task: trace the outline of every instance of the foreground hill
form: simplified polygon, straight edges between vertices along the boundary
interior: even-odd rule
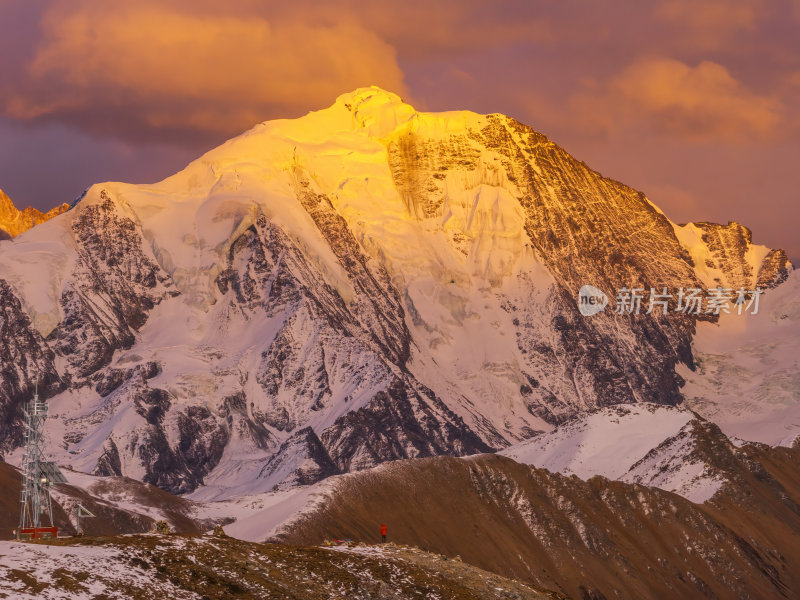
[[[155,519],[167,519],[175,532],[202,533],[220,522],[228,533],[247,540],[316,545],[327,539],[350,539],[371,544],[378,541],[380,523],[388,523],[390,540],[465,561],[541,588],[554,589],[571,598],[747,597],[756,598],[795,597],[800,589],[800,545],[800,448],[772,448],[758,444],[734,445],[713,424],[676,409],[643,405],[600,410],[511,450],[523,461],[537,442],[545,449],[538,455],[553,468],[579,472],[586,480],[524,465],[497,454],[453,459],[445,457],[394,462],[362,472],[334,477],[311,486],[208,503],[173,496],[153,486],[125,478],[90,476],[67,471],[71,483],[55,486],[56,520],[66,534],[74,531],[74,506],[78,501],[98,516],[83,523],[90,536],[148,531]],[[665,421],[661,439],[650,440],[614,466],[597,451],[600,437],[584,437],[585,445],[572,443],[587,422],[614,415],[623,431],[638,413]],[[689,465],[693,476],[714,480],[713,494],[701,505],[669,492],[635,483],[639,477],[649,485],[671,488]],[[0,462],[0,506],[6,506],[2,537],[16,525],[20,477],[15,469]],[[614,437],[607,424],[594,429]],[[600,471],[618,481],[591,475]],[[436,569],[452,563],[436,559]],[[10,553],[0,563],[14,562]],[[641,452],[644,457],[627,466]]]
[[[800,596],[800,449],[770,448],[757,446],[713,448],[724,443],[722,435],[712,430],[706,435],[702,450],[720,458],[718,467],[727,471],[727,482],[711,501],[699,506],[667,491],[595,477],[586,481],[526,466],[501,456],[483,456],[455,459],[444,457],[387,464],[367,472],[348,475],[337,480],[326,501],[281,534],[278,539],[292,543],[313,543],[326,538],[343,537],[367,541],[376,541],[380,522],[388,523],[391,540],[417,545],[429,551],[462,557],[472,564],[577,598],[737,598],[770,599]]]
[[[398,547],[346,547],[326,548],[255,544],[223,537],[127,536],[123,537],[64,540],[51,544],[26,544],[15,542],[0,542],[0,593],[21,600],[31,598],[109,598],[148,599],[152,598],[226,600],[230,598],[250,598],[284,600],[319,600],[326,599],[375,600],[409,599],[432,600],[546,600],[560,597],[440,556]]]

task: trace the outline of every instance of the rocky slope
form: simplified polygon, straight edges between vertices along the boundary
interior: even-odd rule
[[[93,186],[71,210],[0,246],[0,329],[9,333],[0,346],[0,432],[10,461],[19,461],[20,407],[36,385],[50,401],[47,447],[60,463],[88,473],[131,477],[177,493],[196,491],[217,499],[302,484],[396,459],[468,454],[506,447],[589,409],[634,401],[671,405],[682,402],[680,369],[695,369],[692,342],[698,320],[717,320],[714,315],[600,313],[586,318],[579,312],[577,290],[590,283],[613,299],[620,287],[706,287],[727,284],[779,286],[791,267],[783,253],[752,245],[748,232],[737,226],[674,225],[642,193],[600,175],[530,128],[502,115],[419,112],[384,90],[367,88],[340,97],[332,107],[295,120],[266,122],[201,157],[175,176],[149,186],[108,183]]]
[[[223,537],[134,536],[123,538],[100,538],[64,541],[47,545],[0,542],[0,594],[20,599],[81,597],[125,598],[226,599],[234,597],[285,600],[316,600],[326,598],[375,599],[530,600],[556,599],[560,597],[481,570],[461,562],[409,549],[390,547],[319,548],[253,544]]]
[[[89,536],[143,533],[151,530],[155,521],[164,520],[168,522],[172,531],[180,533],[197,534],[210,530],[218,523],[226,523],[232,519],[197,518],[199,508],[197,504],[183,498],[176,497],[153,486],[126,478],[114,477],[99,478],[67,471],[68,483],[55,485],[52,492],[54,524],[59,527],[60,535],[70,536],[77,534],[76,506],[81,505],[94,514],[95,518],[83,518],[80,529]],[[0,461],[0,540],[13,540],[13,530],[18,527],[21,490],[21,477],[18,470]]]
[[[658,489],[596,477],[586,481],[522,465],[500,455],[455,459],[444,457],[394,463],[340,478],[317,509],[282,532],[280,540],[292,543],[311,543],[334,536],[369,542],[376,539],[381,521],[388,524],[390,539],[452,557],[459,555],[472,564],[577,598],[790,598],[800,594],[800,553],[796,542],[800,533],[798,450],[754,446],[713,448],[716,439],[713,433],[698,451],[717,456],[714,464],[726,469],[729,480],[708,504],[699,505]]]
[[[66,203],[60,205],[44,213],[32,207],[28,207],[21,211],[17,209],[10,198],[0,189],[0,240],[9,239],[18,235],[37,225],[46,221],[68,210],[71,206]]]

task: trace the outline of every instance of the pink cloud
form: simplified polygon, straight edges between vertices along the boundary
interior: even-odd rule
[[[754,138],[767,139],[776,134],[782,118],[782,104],[775,98],[751,92],[723,66],[711,61],[702,61],[694,67],[670,58],[650,58],[634,62],[605,83],[588,85],[571,99],[571,108],[596,128],[607,131],[626,126],[644,126],[656,132],[695,142],[711,141],[743,142]]]

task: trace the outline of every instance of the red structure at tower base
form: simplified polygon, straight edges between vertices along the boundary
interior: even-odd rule
[[[49,539],[57,538],[58,528],[54,526],[52,527],[25,528],[21,528],[17,534],[17,539],[22,540]]]

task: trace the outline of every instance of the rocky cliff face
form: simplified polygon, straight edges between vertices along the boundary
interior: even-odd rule
[[[122,213],[104,190],[99,193],[100,202],[81,211],[71,224],[75,249],[75,261],[72,272],[62,283],[60,306],[63,317],[57,328],[50,333],[48,340],[59,355],[64,357],[69,365],[63,370],[68,378],[79,380],[98,373],[108,363],[116,350],[129,348],[135,340],[135,332],[146,322],[149,311],[165,298],[176,293],[168,277],[154,260],[149,256],[135,222]]]
[[[55,364],[55,354],[32,324],[15,292],[5,280],[0,280],[0,451],[7,451],[22,443],[22,407],[37,389],[44,396],[51,395],[64,388]]]
[[[510,194],[524,229],[525,239],[553,278],[543,310],[531,302],[524,285],[517,295],[498,290],[503,308],[512,315],[522,379],[521,394],[528,410],[552,424],[586,408],[626,402],[647,401],[674,404],[680,401],[680,379],[673,373],[676,362],[692,365],[690,343],[695,321],[673,313],[657,319],[650,316],[603,313],[588,320],[577,311],[576,292],[585,284],[595,285],[613,299],[621,287],[675,288],[701,285],[694,272],[692,260],[675,235],[669,220],[652,206],[642,194],[593,171],[540,134],[506,116],[490,115],[478,126],[434,144],[421,133],[405,133],[396,144],[389,143],[389,158],[396,186],[411,204],[410,211],[430,220],[440,219],[449,198],[451,173],[462,171],[472,177],[470,187],[495,186]],[[500,285],[504,273],[487,273],[490,284]]]
[[[777,285],[791,266],[782,253],[752,246],[747,235],[702,224],[690,230],[674,225],[640,193],[596,173],[529,128],[501,115],[419,113],[388,92],[369,87],[341,97],[333,107],[296,120],[264,123],[202,157],[171,178],[148,187],[111,183],[94,186],[72,210],[0,246],[0,271],[7,283],[0,291],[9,326],[0,384],[4,431],[19,431],[19,406],[37,377],[50,400],[49,446],[60,462],[87,472],[131,476],[179,493],[204,485],[222,496],[312,482],[331,474],[367,468],[388,460],[446,454],[461,455],[501,448],[593,407],[642,401],[674,405],[682,400],[676,365],[694,366],[691,344],[698,316],[674,314],[615,314],[612,308],[588,318],[579,313],[576,295],[582,284],[595,285],[613,300],[619,287],[708,287],[714,285],[706,259],[730,281]]]
[[[44,213],[32,207],[28,207],[21,211],[16,208],[10,198],[0,189],[0,240],[12,238],[39,224],[44,222],[68,210],[71,205],[64,203]]]

